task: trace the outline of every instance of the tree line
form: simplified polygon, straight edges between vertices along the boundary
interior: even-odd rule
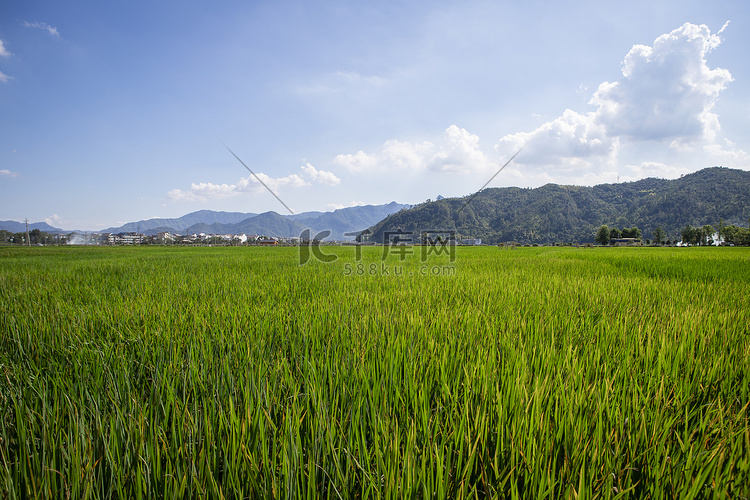
[[[5,230],[0,230],[0,244],[9,245],[37,245],[66,244],[66,237],[62,235],[50,234],[37,229],[33,229],[28,232],[19,232],[15,233]]]
[[[681,242],[686,245],[707,246],[718,244],[745,246],[750,246],[750,228],[727,224],[721,219],[715,227],[709,224],[698,227],[686,224],[680,232]],[[617,239],[628,238],[641,242],[641,231],[637,227],[620,229],[610,228],[606,225],[602,225],[596,234],[595,239],[596,243],[603,245],[613,244]],[[665,245],[677,244],[679,242],[667,239],[667,233],[660,226],[653,230],[653,241],[646,240],[646,244]]]
[[[610,228],[606,225],[602,225],[597,233],[595,240],[598,244],[606,245],[610,244],[613,240],[622,239],[633,239],[639,241],[641,240],[641,231],[636,227],[619,229],[615,228]]]
[[[708,224],[696,228],[687,223],[680,231],[681,240],[683,244],[699,246],[709,246],[717,243],[722,244],[740,246],[750,246],[750,227],[743,227],[725,223],[721,218],[716,227]],[[40,245],[67,244],[68,237],[64,235],[50,234],[34,228],[29,233],[23,232],[14,233],[6,230],[0,230],[0,244],[7,245]],[[619,229],[614,227],[610,228],[606,225],[601,225],[595,236],[595,242],[601,245],[609,245],[619,239],[632,239],[638,242],[642,241],[642,231],[636,227]],[[666,231],[659,226],[652,233],[653,240],[645,240],[645,244],[665,245],[678,244],[677,239],[673,240],[668,239]],[[222,243],[218,241],[214,243]]]
[[[750,245],[750,228],[741,227],[736,225],[726,225],[722,219],[715,227],[709,225],[705,225],[701,227],[693,227],[688,224],[682,229],[681,234],[683,243],[695,245],[714,245],[714,236],[718,236],[718,242],[729,244],[746,246]]]

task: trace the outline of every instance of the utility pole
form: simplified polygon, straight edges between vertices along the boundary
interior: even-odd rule
[[[28,219],[27,218],[25,219],[27,236],[28,246],[31,246],[30,241],[30,236],[28,223]]]

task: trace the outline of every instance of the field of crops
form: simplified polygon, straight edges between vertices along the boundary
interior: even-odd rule
[[[301,267],[296,248],[0,248],[0,498],[471,498],[547,497],[580,498],[750,497],[750,250],[739,248],[458,248],[453,263],[447,255],[390,254],[377,247],[364,248],[359,262],[352,247],[324,248],[339,258],[330,264],[311,259]]]

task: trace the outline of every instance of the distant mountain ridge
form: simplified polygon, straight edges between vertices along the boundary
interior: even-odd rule
[[[250,217],[234,224],[228,224],[218,223],[210,224],[200,223],[189,227],[185,232],[191,234],[198,233],[215,234],[245,234],[284,237],[298,236],[306,227],[296,221],[287,218],[275,212],[272,211]]]
[[[15,233],[25,232],[27,228],[25,222],[20,222],[8,220],[6,221],[0,221],[0,230],[3,230]],[[66,232],[61,229],[56,228],[44,222],[39,222],[35,223],[29,223],[28,228],[30,230],[38,229],[41,231],[53,234],[61,234]]]
[[[345,233],[365,230],[389,215],[409,207],[410,206],[392,202],[384,205],[372,205],[349,207],[336,210],[332,212],[310,212],[284,216],[274,212],[267,212],[263,214],[253,215],[235,223],[199,223],[186,228],[185,232],[192,233],[223,234],[254,234],[281,237],[292,237],[299,236],[302,231],[309,228],[315,233],[326,230],[332,231],[328,239],[353,239]]]
[[[654,230],[660,226],[673,241],[685,225],[701,226],[705,224],[717,225],[721,219],[728,224],[747,226],[750,215],[750,172],[722,167],[710,167],[674,180],[650,178],[628,183],[606,184],[589,187],[549,184],[535,189],[509,188],[491,188],[480,191],[470,202],[468,196],[423,203],[389,216],[372,227],[371,241],[382,242],[385,231],[410,231],[418,235],[423,231],[455,231],[458,237],[481,238],[486,244],[513,241],[533,243],[593,242],[598,228],[603,224],[620,229],[634,226],[640,228],[644,238],[651,238]]]
[[[118,227],[111,227],[98,232],[120,233],[123,232],[140,232],[144,234],[154,234],[160,232],[167,231],[175,233],[183,232],[192,226],[199,224],[234,224],[246,219],[258,215],[254,213],[229,212],[205,210],[200,210],[195,212],[190,213],[178,218],[157,218],[128,223]]]
[[[175,234],[193,234],[197,233],[216,234],[250,234],[277,237],[298,237],[304,229],[310,229],[317,233],[324,230],[330,230],[331,234],[328,239],[353,239],[344,233],[364,230],[391,214],[410,206],[393,202],[388,204],[347,207],[329,212],[314,211],[285,216],[272,211],[261,214],[204,210],[193,212],[178,218],[157,218],[132,222],[119,226],[91,232],[102,233],[114,233],[137,232],[148,235],[154,235],[160,232],[169,232]],[[0,221],[0,228],[14,233],[26,231],[25,223],[13,221]],[[36,229],[50,233],[66,234],[72,232],[56,228],[44,223],[29,224],[29,230]]]
[[[412,231],[418,234],[423,230],[455,231],[461,238],[480,238],[486,243],[512,241],[535,243],[593,242],[598,228],[603,224],[621,229],[634,226],[640,228],[644,238],[651,238],[656,227],[661,227],[672,240],[679,237],[680,230],[686,225],[718,224],[721,219],[727,224],[747,226],[750,215],[750,172],[722,167],[710,167],[674,180],[648,178],[633,182],[599,185],[591,187],[548,184],[532,190],[514,187],[485,189],[472,198],[445,198],[412,206],[392,202],[388,204],[349,207],[329,212],[309,212],[285,216],[271,211],[262,214],[200,210],[175,219],[151,219],[134,222],[96,232],[139,232],[150,235],[165,231],[180,234],[251,234],[293,238],[309,227],[314,233],[331,230],[330,239],[345,239],[344,233],[371,229],[370,241],[381,242],[386,231]],[[17,233],[27,230],[24,222],[0,221],[0,229]],[[29,228],[51,233],[70,233],[43,222],[29,224]]]

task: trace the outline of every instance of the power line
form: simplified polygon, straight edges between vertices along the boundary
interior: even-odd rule
[[[293,215],[294,213],[291,208],[290,208],[261,180],[238,156],[225,144],[224,145],[226,148],[257,180]]]
[[[458,214],[473,200],[475,196],[489,184],[502,170],[508,166],[519,153],[523,150],[525,146],[524,146],[515,153],[496,173],[477,191],[470,197],[458,211]]]

